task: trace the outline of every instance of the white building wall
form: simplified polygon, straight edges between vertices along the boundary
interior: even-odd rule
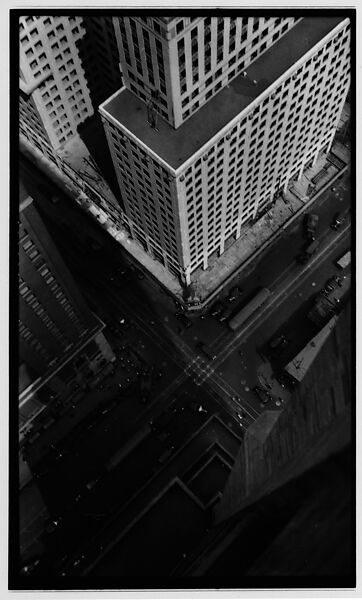
[[[140,242],[145,250],[150,253],[173,272],[179,274],[185,266],[184,236],[182,232],[182,211],[178,209],[181,198],[177,197],[178,189],[175,183],[172,170],[168,170],[149,153],[110,121],[105,118],[103,120],[112,157],[122,195],[127,221],[130,225],[132,237]]]
[[[237,122],[217,140],[202,149],[203,155],[198,154],[183,173],[186,202],[188,241],[190,248],[191,272],[201,265],[207,269],[208,257],[215,251],[223,252],[225,240],[231,235],[239,237],[242,225],[250,219],[255,218],[260,211],[273,200],[275,192],[285,186],[293,175],[300,173],[311,158],[315,158],[323,147],[329,144],[334,135],[349,86],[349,26],[344,22],[337,33],[329,37],[317,51],[313,49],[282,81],[277,81],[247,114],[243,113]]]
[[[116,44],[112,21],[106,18],[91,19],[75,16],[24,16],[19,18],[20,38],[20,85],[23,95],[23,109],[20,114],[21,125],[28,130],[35,126],[36,120],[31,118],[30,111],[25,109],[26,97],[34,104],[40,121],[52,148],[58,149],[69,139],[76,135],[79,125],[94,114],[94,107],[116,88],[121,86],[121,77],[117,63],[118,55],[115,48]],[[88,65],[86,74],[84,66],[88,56],[92,65]],[[88,84],[87,74],[92,78],[92,92]]]

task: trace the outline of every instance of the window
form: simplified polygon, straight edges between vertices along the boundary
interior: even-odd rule
[[[177,23],[176,28],[176,33],[178,34],[182,32],[184,28],[184,23],[183,19]]]

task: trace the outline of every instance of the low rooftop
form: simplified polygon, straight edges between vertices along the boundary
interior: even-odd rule
[[[240,75],[203,106],[190,118],[176,130],[160,117],[158,119],[158,132],[151,128],[147,123],[147,108],[144,102],[127,90],[121,91],[103,104],[103,109],[114,118],[174,169],[178,168],[215,135],[267,88],[343,20],[342,17],[306,17],[299,22],[275,44],[251,65],[247,67],[247,78]],[[256,85],[252,84],[254,80],[258,81]]]

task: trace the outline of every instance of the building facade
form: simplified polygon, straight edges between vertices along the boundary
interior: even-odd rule
[[[145,102],[149,103],[150,113],[157,112],[176,129],[188,118],[282,36],[293,27],[299,18],[184,17],[142,18],[125,17],[114,19],[116,33],[124,77],[125,85]]]
[[[19,372],[20,389],[19,410],[21,432],[26,429],[35,417],[41,413],[47,406],[59,406],[65,401],[71,400],[94,381],[108,364],[114,361],[114,355],[102,332],[104,325],[88,308],[48,234],[32,200],[22,187],[20,208],[19,247]]]
[[[264,18],[237,19],[238,42],[230,37],[231,19],[225,17],[223,27],[217,18],[210,26],[212,44],[210,73],[205,71],[205,19],[147,19],[147,29],[143,19],[117,19],[115,25],[126,86],[102,104],[100,109],[124,205],[124,226],[132,238],[139,241],[145,251],[188,284],[192,283],[192,275],[200,266],[206,270],[212,253],[223,254],[226,240],[239,238],[244,225],[273,203],[276,196],[293,177],[300,177],[307,163],[315,161],[321,151],[329,151],[349,88],[350,68],[350,21],[341,17],[306,17],[296,22],[292,19],[273,19],[273,24]],[[192,84],[192,49],[198,47],[199,80]],[[150,103],[151,71],[159,91]],[[222,71],[218,74],[218,40],[223,40],[222,44]],[[163,88],[159,59],[161,52],[158,42],[162,43],[162,63],[165,67]],[[186,90],[182,85],[186,69]]]
[[[79,126],[95,113],[100,102],[120,87],[122,82],[119,67],[118,53],[112,19],[108,17],[52,16],[23,16],[19,18],[20,38],[20,136],[53,163],[58,164],[57,152],[68,140],[77,135]]]

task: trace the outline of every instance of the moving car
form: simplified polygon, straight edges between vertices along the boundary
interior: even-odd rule
[[[242,293],[242,290],[237,286],[236,286],[231,289],[227,298],[228,303],[229,302],[233,302],[236,299],[240,297]]]
[[[219,322],[223,322],[227,320],[231,317],[231,315],[235,310],[235,308],[236,307],[228,305],[230,306],[227,306],[217,318],[217,319]]]
[[[218,317],[223,312],[225,308],[224,304],[220,301],[216,301],[218,302],[214,303],[209,312],[210,316],[214,317]]]
[[[340,212],[339,212],[335,214],[332,222],[330,226],[332,229],[337,230],[338,230],[345,220],[345,216]]]

